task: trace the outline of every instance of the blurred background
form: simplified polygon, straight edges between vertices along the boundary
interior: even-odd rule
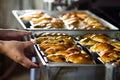
[[[120,0],[0,0],[0,28],[4,28],[5,29],[9,28],[20,29],[21,27],[21,26],[15,18],[12,13],[12,10],[18,10],[35,9],[47,10],[51,11],[54,10],[58,11],[71,10],[88,10],[92,11],[101,17],[106,19],[106,20],[110,21],[119,28],[120,24]],[[15,63],[6,57],[2,55],[0,55],[0,78],[3,78],[5,80],[31,80],[30,75],[30,70],[25,68],[20,65]]]

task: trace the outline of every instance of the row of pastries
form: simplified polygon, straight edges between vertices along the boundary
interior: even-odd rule
[[[48,33],[42,33],[44,34],[39,34],[41,35],[37,36],[36,40],[39,45],[40,49],[44,52],[48,60],[52,62],[65,62],[69,63],[84,64],[94,64],[94,60],[93,59],[86,51],[82,50],[79,46],[75,44],[74,39],[70,36],[69,35],[60,33],[61,34],[57,33],[50,33],[46,34]]]
[[[55,28],[59,29],[60,28],[64,29],[65,27],[65,25],[61,19],[57,18],[54,17],[44,12],[36,12],[32,13],[31,14],[29,13],[30,14],[25,14],[21,16],[20,17],[21,20],[29,21],[31,24],[32,25],[31,28],[40,28],[44,29]]]
[[[104,63],[111,63],[120,64],[120,42],[116,40],[105,34],[99,33],[88,33],[88,34],[73,36],[77,39],[74,39],[69,35],[61,33],[44,33],[36,36],[37,37],[36,40],[39,45],[40,49],[44,52],[49,61],[56,62],[66,62],[71,63],[88,64],[93,64],[95,63],[93,59],[93,57],[80,47],[81,46],[76,45],[75,40],[80,44],[83,46],[85,46],[91,53],[93,52],[98,55],[99,55],[98,59]]]
[[[30,14],[29,12],[29,14],[25,14],[21,16],[20,17],[21,20],[26,20],[30,21],[31,25],[32,24],[31,28],[36,28],[51,29],[49,28],[56,29],[73,29],[88,30],[107,30],[110,28],[107,26],[105,26],[96,18],[91,17],[87,12],[79,12],[75,11],[71,11],[66,13],[61,13],[56,16],[58,17],[54,17],[49,14],[45,12],[35,12]]]
[[[92,17],[87,13],[85,12],[78,12],[73,11],[66,13],[62,13],[58,16],[60,16],[60,20],[61,18],[65,23],[66,24],[67,24],[68,29],[73,29],[88,30],[107,30],[110,28],[105,26],[96,18]]]
[[[44,12],[36,12],[27,14],[20,16],[21,20],[25,20],[30,21],[31,24],[36,26],[33,26],[33,28],[41,28],[45,29],[53,28],[57,28],[62,29],[60,28],[75,29],[80,29],[85,30],[83,29],[90,30],[108,30],[109,28],[105,26],[101,23],[100,23],[98,19],[91,17],[90,17],[88,13],[84,12],[78,12],[72,11],[70,12],[58,14],[58,18],[56,18]],[[76,61],[82,58],[77,56],[81,56],[86,55],[84,51],[79,48],[79,50],[75,48],[77,48],[77,47],[74,43],[74,41],[70,36],[61,34],[42,34],[40,38],[39,36],[37,39],[37,43],[38,41],[40,45],[40,48],[44,51],[47,56],[47,58],[51,61],[64,62],[81,63],[83,62]],[[83,46],[87,46],[91,52],[96,52],[100,56],[99,58],[105,63],[109,62],[113,62],[117,64],[119,64],[120,52],[120,42],[118,42],[112,41],[111,37],[107,36],[109,35],[101,34],[87,34],[85,35],[80,35],[76,37],[79,41],[79,43],[83,45]],[[75,50],[75,52],[72,52],[68,51],[72,49],[73,51]],[[90,62],[88,60],[88,62],[86,61],[85,63],[91,63],[91,59]],[[75,60],[73,56],[73,55],[77,57],[76,58]],[[85,59],[88,57],[85,57],[81,59]],[[68,54],[70,54],[69,57],[68,58]],[[70,53],[75,53],[73,54]],[[73,49],[74,47],[75,49]],[[63,56],[62,54],[63,52]],[[67,58],[66,56],[67,54]],[[56,57],[56,61],[55,59]],[[80,53],[82,54],[79,54]]]
[[[98,58],[104,63],[112,63],[119,64],[120,62],[120,42],[114,39],[113,39],[109,36],[105,34],[99,33],[100,34],[91,33],[93,34],[89,34],[81,35],[77,36],[77,40],[78,39],[80,44],[82,44],[82,45],[87,47],[92,52],[94,52],[100,56]]]

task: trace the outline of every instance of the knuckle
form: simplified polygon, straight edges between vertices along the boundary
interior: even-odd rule
[[[19,56],[17,56],[16,59],[17,62],[19,63],[23,62],[23,58]]]

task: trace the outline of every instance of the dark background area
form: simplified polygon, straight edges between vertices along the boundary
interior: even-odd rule
[[[98,11],[98,13],[100,13],[104,14],[104,17],[106,17],[106,21],[107,20],[113,24],[119,28],[120,28],[120,0],[93,0],[91,4],[91,8],[99,10]],[[101,14],[101,16],[102,16],[102,15]],[[107,18],[108,18],[109,19],[107,19]]]
[[[94,13],[98,16],[101,17],[114,25],[120,29],[120,0],[79,0],[77,1],[72,3],[72,5],[67,8],[67,10],[71,10],[75,8],[79,9],[77,10],[83,10],[81,9],[86,10],[84,9],[92,11]]]

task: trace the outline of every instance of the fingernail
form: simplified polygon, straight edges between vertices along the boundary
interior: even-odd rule
[[[30,31],[26,31],[26,34],[32,34],[32,32]]]
[[[36,41],[32,41],[32,43],[36,44]]]

